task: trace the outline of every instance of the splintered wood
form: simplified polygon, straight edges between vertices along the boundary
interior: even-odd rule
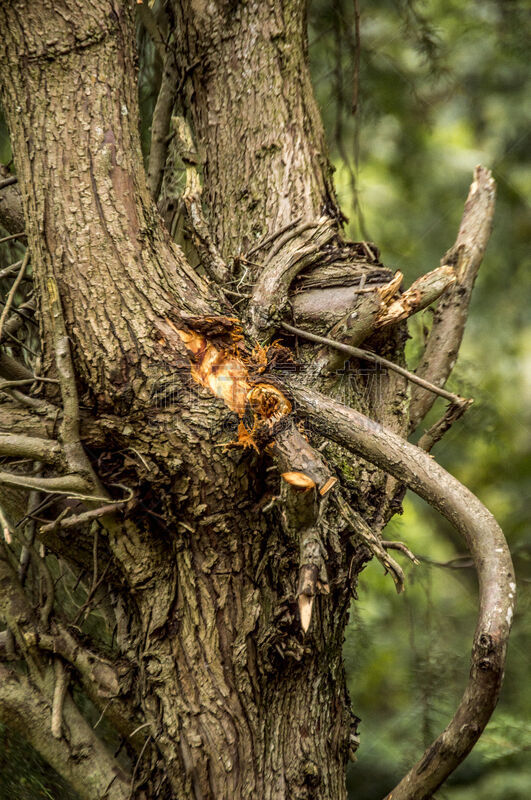
[[[446,289],[456,281],[456,274],[454,268],[448,265],[444,265],[418,278],[402,295],[393,300],[394,292],[385,298],[376,320],[377,326],[383,326],[403,320],[434,302]]]
[[[265,382],[257,383],[251,380],[249,372],[262,373],[268,364],[267,349],[257,345],[249,355],[245,349],[240,326],[238,320],[226,317],[214,317],[193,320],[193,328],[179,328],[170,320],[165,320],[178,335],[192,355],[191,362],[191,375],[194,380],[226,403],[228,407],[242,418],[248,405],[252,409],[254,418],[252,428],[248,429],[241,418],[238,429],[238,441],[230,444],[238,444],[244,447],[252,447],[259,451],[253,435],[261,425],[266,424],[270,426],[293,410],[290,401],[277,387]]]

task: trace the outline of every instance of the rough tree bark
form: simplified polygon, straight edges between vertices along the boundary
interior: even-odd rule
[[[408,374],[359,364],[354,382],[327,344],[319,348],[282,328],[286,322],[303,322],[351,347],[366,342],[371,350],[404,367],[405,319],[459,281],[450,262],[404,294],[372,245],[345,242],[306,59],[305,5],[301,0],[225,3],[175,2],[166,24],[176,26],[166,46],[164,101],[160,103],[149,184],[156,195],[163,175],[171,175],[178,157],[192,176],[183,200],[188,236],[196,255],[190,262],[162,224],[154,198],[170,229],[172,208],[180,202],[163,176],[161,197],[150,198],[139,149],[132,2],[97,0],[10,0],[0,8],[2,100],[12,140],[29,248],[42,347],[41,373],[36,362],[20,364],[20,344],[1,337],[0,453],[9,459],[0,475],[4,543],[0,551],[0,718],[23,732],[32,719],[31,741],[83,798],[340,800],[345,797],[345,764],[358,745],[357,720],[349,707],[340,648],[356,580],[365,563],[375,554],[403,588],[401,568],[386,553],[380,529],[399,507],[408,433]],[[299,385],[346,402],[388,431],[392,448],[375,436],[374,450],[353,447],[348,433],[300,425],[313,417],[309,398],[281,378],[286,370],[300,369]],[[511,563],[501,537],[500,574],[490,564],[485,579],[501,601],[490,612],[490,656],[478,667],[489,674],[488,697],[496,697],[512,609]],[[470,733],[460,749],[449,739],[395,797],[428,797],[464,756],[487,722],[469,699]],[[125,744],[125,757],[114,756],[103,734],[87,725],[71,697],[79,686]],[[179,88],[180,105],[191,129],[177,119],[167,162],[161,126]],[[17,193],[0,221],[7,227],[20,223]],[[71,592],[85,585],[84,600],[76,613],[61,586]],[[424,477],[404,479],[422,494]],[[201,161],[202,191],[194,171]],[[451,368],[436,372],[441,384]]]

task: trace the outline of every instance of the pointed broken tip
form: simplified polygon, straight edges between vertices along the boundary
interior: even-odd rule
[[[305,634],[308,630],[311,622],[314,599],[314,597],[303,594],[298,596],[298,602],[301,625],[302,629]]]

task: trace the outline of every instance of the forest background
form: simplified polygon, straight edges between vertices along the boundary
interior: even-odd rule
[[[505,682],[499,706],[472,754],[437,794],[439,800],[528,800],[531,795],[531,682],[529,678],[531,573],[531,72],[529,65],[531,11],[528,0],[360,0],[359,43],[356,34],[356,2],[352,0],[312,0],[309,9],[309,52],[315,88],[324,119],[341,207],[349,218],[346,228],[352,239],[376,242],[386,266],[403,271],[406,285],[437,265],[455,237],[474,166],[479,163],[492,169],[498,189],[494,228],[473,296],[465,338],[448,388],[476,402],[435,448],[435,458],[480,498],[500,522],[510,545],[517,575],[518,603],[509,649]],[[478,596],[474,571],[451,527],[423,502],[407,494],[403,515],[392,520],[387,538],[404,540],[422,561],[420,567],[407,567],[407,591],[398,598],[378,562],[371,563],[361,577],[356,614],[351,619],[344,646],[353,709],[362,719],[359,759],[348,769],[352,800],[378,800],[395,784],[451,716],[466,680]],[[0,800],[75,800],[73,793],[23,743],[0,725]],[[139,85],[144,143],[149,142],[149,127],[160,80],[160,64],[147,32],[138,24]],[[429,310],[410,322],[409,357],[414,356],[430,323]],[[0,162],[8,165],[12,158],[5,126],[0,119]],[[0,268],[16,260],[16,246],[1,245]],[[433,419],[441,412],[436,403]]]

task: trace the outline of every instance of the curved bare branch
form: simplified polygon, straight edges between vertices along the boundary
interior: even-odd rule
[[[262,339],[265,332],[270,332],[275,324],[275,320],[285,307],[288,301],[288,290],[293,280],[300,271],[318,260],[321,249],[337,235],[337,221],[324,216],[314,222],[306,222],[288,232],[277,241],[269,253],[267,261],[257,279],[253,288],[248,310],[251,334],[256,338]],[[303,236],[307,229],[311,231],[308,237]]]
[[[67,494],[67,495],[84,499],[86,498],[100,501],[108,498],[94,497],[86,495],[90,488],[87,484],[86,480],[77,474],[68,474],[55,477],[37,478],[25,475],[6,472],[2,471],[0,474],[0,484],[60,494]]]
[[[479,613],[473,644],[470,678],[460,703],[451,722],[399,784],[388,796],[387,800],[423,800],[432,796],[435,791],[468,754],[484,729],[496,705],[503,677],[506,649],[515,602],[514,573],[510,553],[502,531],[491,514],[474,495],[423,451],[358,412],[315,392],[290,382],[290,391],[301,412],[319,433],[339,443],[399,479],[447,518],[464,537],[473,557],[479,580]]]

